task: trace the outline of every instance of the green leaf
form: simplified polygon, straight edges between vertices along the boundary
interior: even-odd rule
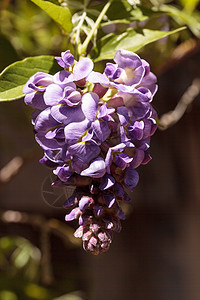
[[[198,37],[200,37],[200,23],[199,21],[193,14],[185,12],[180,10],[174,6],[166,5],[162,5],[160,8],[160,10],[164,12],[169,14],[170,16],[174,18],[176,22],[180,25],[187,25],[193,33],[195,35]]]
[[[135,52],[137,51],[146,45],[153,42],[172,34],[179,32],[181,30],[185,29],[185,27],[182,27],[175,30],[167,32],[168,31],[162,31],[146,29],[141,29],[140,31],[136,31],[133,29],[128,30],[122,34],[118,35],[114,34],[110,34],[107,36],[101,39],[99,44],[98,47],[99,51],[98,56],[93,53],[93,58],[95,57],[94,61],[98,61],[108,59],[113,59],[115,52],[120,49],[129,50]]]
[[[22,98],[24,95],[22,91],[24,85],[32,75],[39,71],[48,73],[53,74],[59,70],[60,68],[55,60],[53,56],[38,56],[34,57],[30,57],[25,59],[21,61],[16,62],[7,67],[0,75],[0,101],[7,101],[16,100]]]
[[[115,1],[117,0],[113,1],[107,13],[106,14],[109,20],[121,19],[128,18],[130,15],[130,10],[131,6],[126,2],[128,1]]]
[[[53,3],[49,1],[39,0],[30,0],[33,2],[46,12],[49,16],[61,26],[66,33],[70,33],[72,29],[71,14],[68,8],[66,7],[62,7]]]

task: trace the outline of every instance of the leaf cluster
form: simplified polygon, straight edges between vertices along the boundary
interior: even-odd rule
[[[148,52],[151,51],[150,61],[153,66],[160,65],[165,60],[169,59],[177,45],[191,38],[198,39],[200,35],[200,15],[197,9],[198,1],[194,0],[191,1],[187,0],[172,1],[144,0],[139,1],[127,0],[104,1],[84,0],[29,0],[30,4],[34,3],[54,21],[58,24],[66,44],[65,49],[70,49],[77,60],[80,55],[86,55],[92,58],[96,62],[100,62],[104,60],[112,60],[117,49],[124,49],[139,53],[142,52],[143,56],[148,56]],[[48,73],[52,71],[53,60],[53,56],[38,56],[15,63],[6,68],[0,75],[0,101],[6,101],[22,98],[22,87],[31,75],[40,70]],[[104,14],[102,12],[107,4],[107,7]]]
[[[42,254],[39,248],[34,245],[28,240],[19,236],[2,236],[0,239],[0,299],[7,300],[53,300],[66,299],[82,300],[81,294],[79,292],[69,293],[70,289],[73,289],[69,279],[67,278],[68,287],[66,289],[66,276],[64,280],[64,288],[62,282],[56,283],[57,285],[45,286],[42,281],[42,273],[41,269],[42,261]],[[71,270],[68,270],[68,272],[72,275]],[[67,290],[67,294],[63,295]],[[59,294],[63,296],[58,297]]]

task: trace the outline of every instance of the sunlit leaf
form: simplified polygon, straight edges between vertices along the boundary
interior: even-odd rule
[[[197,5],[199,1],[200,0],[180,0],[181,4],[183,5],[184,9],[187,13],[192,13]]]
[[[12,255],[12,257],[15,267],[19,269],[24,267],[28,262],[30,257],[30,253],[31,249],[27,246],[22,245],[24,246],[22,247],[20,247],[16,248]]]
[[[25,294],[29,297],[33,298],[31,299],[44,300],[49,299],[49,294],[48,289],[45,288],[36,284],[32,283],[28,284],[25,288]]]
[[[18,300],[18,298],[16,294],[8,290],[4,290],[0,291],[0,299],[7,300]]]
[[[70,33],[72,29],[71,14],[68,8],[66,7],[62,7],[53,3],[49,1],[39,0],[30,0],[33,2],[46,12],[49,16],[61,26],[66,33]]]
[[[42,71],[48,73],[53,74],[60,69],[53,56],[37,56],[35,57],[30,57],[25,59],[21,61],[16,62],[7,67],[0,75],[0,101],[9,101],[19,99],[23,97],[24,95],[22,91],[24,85],[30,77],[38,71]]]
[[[176,33],[181,30],[185,29],[185,27],[181,27],[181,28],[171,31],[162,31],[145,29],[138,31],[133,30],[135,29],[131,29],[119,35],[113,34],[111,34],[107,36],[102,39],[101,40],[99,44],[99,49],[98,58],[97,56],[96,58],[94,53],[95,61],[98,61],[108,59],[113,59],[116,50],[122,49],[129,50],[135,52],[137,51],[146,45],[153,42],[170,35]]]

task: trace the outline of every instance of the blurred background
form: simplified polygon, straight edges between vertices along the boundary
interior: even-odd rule
[[[127,218],[122,224],[121,234],[115,234],[110,250],[106,253],[97,257],[84,252],[79,240],[73,238],[76,223],[65,224],[64,219],[66,212],[62,207],[66,191],[62,190],[59,194],[50,187],[51,171],[45,168],[38,162],[42,155],[42,151],[35,141],[31,119],[31,110],[21,100],[0,104],[0,300],[45,300],[49,299],[60,300],[119,300],[124,299],[145,300],[200,300],[200,124],[199,120],[200,112],[200,67],[200,40],[190,32],[154,43],[144,48],[139,54],[150,63],[151,69],[158,77],[159,89],[154,99],[153,105],[157,111],[161,121],[166,121],[166,113],[174,109],[191,86],[195,96],[187,96],[192,99],[182,118],[171,127],[158,129],[151,143],[150,153],[153,158],[148,165],[139,167],[140,180],[132,195],[132,201],[126,208]],[[25,0],[7,1],[0,1],[0,71],[13,62],[26,57],[44,54],[58,55],[67,48],[67,38],[60,31],[59,27],[43,12],[30,1]],[[159,22],[163,26],[167,24],[167,18]],[[103,69],[103,63],[97,67]]]

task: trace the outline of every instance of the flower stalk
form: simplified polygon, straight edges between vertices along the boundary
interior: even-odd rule
[[[90,33],[85,40],[83,44],[79,45],[78,52],[80,56],[86,56],[87,49],[88,45],[94,34],[96,30],[99,26],[103,18],[110,6],[113,0],[109,0],[106,4],[101,12],[98,17],[96,21],[94,26],[90,32]]]

